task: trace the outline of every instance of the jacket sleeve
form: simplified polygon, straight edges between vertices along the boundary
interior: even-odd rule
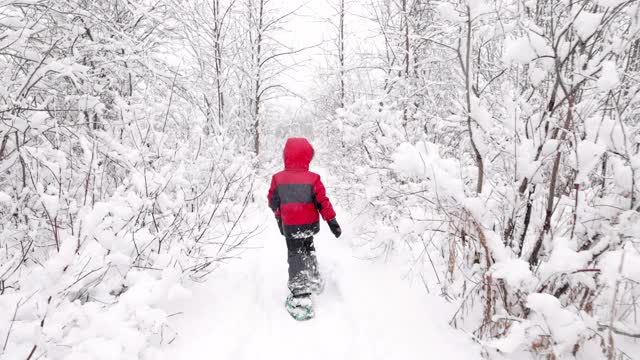
[[[275,217],[280,217],[280,202],[281,204],[279,193],[278,195],[277,183],[275,179],[275,175],[274,177],[273,175],[270,188],[268,194],[268,200],[269,206],[272,210],[274,213]]]
[[[318,210],[325,221],[333,220],[336,216],[336,214],[329,199],[326,195],[326,191],[324,186],[319,175],[314,183],[313,187],[315,204]]]

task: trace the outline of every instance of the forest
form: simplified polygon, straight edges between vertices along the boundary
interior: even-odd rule
[[[350,254],[338,261],[371,263],[403,274],[399,281],[446,308],[446,334],[468,340],[476,359],[640,359],[640,0],[0,0],[0,359],[161,359],[183,331],[176,320],[188,313],[187,299],[196,296],[199,285],[233,298],[233,286],[220,286],[236,261],[265,258],[261,243],[282,243],[266,199],[270,176],[282,167],[282,148],[287,137],[307,137],[316,149],[312,167],[318,167],[337,210],[345,234],[339,240]],[[431,358],[409,347],[405,357],[390,352],[379,359]],[[439,312],[412,302],[411,312]],[[355,350],[348,358],[374,359]],[[274,284],[284,288],[286,270]],[[401,320],[379,326],[403,328]]]

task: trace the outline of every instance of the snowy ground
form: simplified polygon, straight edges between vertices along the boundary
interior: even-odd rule
[[[223,267],[207,281],[194,289],[192,298],[183,307],[183,313],[176,321],[178,337],[166,350],[167,359],[294,359],[427,359],[434,355],[440,359],[480,359],[479,348],[464,334],[449,327],[447,323],[453,310],[449,304],[434,296],[427,295],[423,287],[412,287],[387,264],[380,264],[355,258],[349,245],[349,229],[345,226],[345,234],[339,239],[333,238],[325,225],[315,240],[321,269],[327,282],[326,292],[315,298],[316,318],[306,322],[297,322],[288,315],[283,305],[287,293],[286,282],[287,276],[286,245],[269,213],[265,211],[262,220],[266,222],[265,231],[251,245],[263,248],[246,254],[241,259]],[[342,214],[342,224],[349,224],[349,219]]]

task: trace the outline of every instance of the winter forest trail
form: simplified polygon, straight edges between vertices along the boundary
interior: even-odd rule
[[[339,239],[334,239],[325,224],[315,240],[321,271],[326,281],[325,293],[315,298],[316,318],[305,322],[294,321],[285,310],[283,304],[288,291],[286,287],[287,273],[286,246],[276,227],[271,214],[265,206],[265,211],[255,220],[264,224],[264,230],[248,246],[261,248],[246,252],[241,259],[221,267],[207,282],[196,287],[176,323],[179,336],[168,349],[166,359],[275,359],[279,360],[296,359],[428,359],[434,357],[441,359],[480,359],[479,348],[464,334],[447,326],[453,308],[440,298],[426,293],[423,287],[412,287],[391,266],[355,258],[349,245],[352,235],[348,231]],[[345,211],[337,209],[345,225],[351,221]]]

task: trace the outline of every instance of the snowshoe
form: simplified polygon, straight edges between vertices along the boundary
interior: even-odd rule
[[[299,321],[303,321],[311,319],[315,316],[313,305],[311,298],[309,294],[299,295],[294,296],[292,293],[287,298],[285,302],[285,306],[289,314],[295,319]]]

